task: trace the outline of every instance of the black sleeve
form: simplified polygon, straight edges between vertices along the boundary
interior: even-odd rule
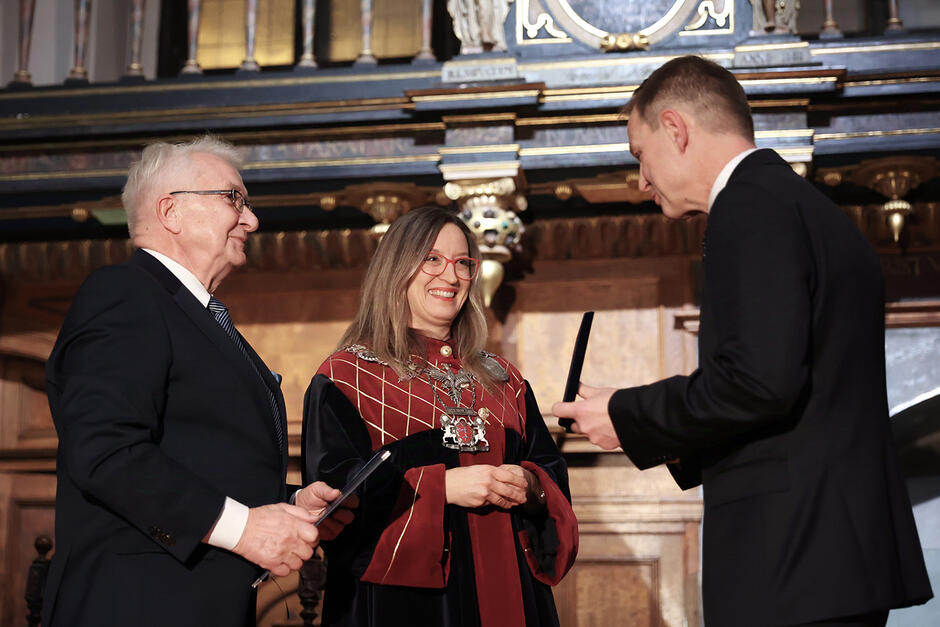
[[[404,482],[404,472],[411,468],[441,464],[449,468],[460,466],[456,452],[440,446],[442,434],[439,428],[417,433],[382,447],[393,454],[358,489],[360,501],[355,518],[333,541],[323,543],[330,561],[344,563],[344,568],[360,577],[366,571],[376,546],[390,519],[396,515],[395,507]],[[319,480],[341,489],[373,454],[371,441],[362,418],[355,407],[327,376],[318,374],[312,380],[305,394],[301,460],[304,485]]]
[[[164,454],[159,445],[171,355],[166,324],[151,293],[141,286],[137,271],[117,265],[98,271],[90,277],[76,295],[47,366],[47,385],[59,442],[60,468],[87,498],[93,499],[150,537],[156,527],[172,535],[173,541],[157,544],[179,560],[184,562],[199,545],[221,511],[225,496],[184,466]]]
[[[814,271],[808,237],[797,208],[778,198],[769,198],[759,185],[739,182],[724,191],[709,216],[704,261],[705,280],[702,331],[715,341],[699,358],[700,366],[691,376],[677,376],[650,385],[620,390],[611,397],[608,409],[622,447],[639,468],[646,468],[714,446],[721,445],[756,429],[777,427],[806,393],[809,367],[812,282]]]
[[[552,436],[546,427],[530,385],[525,381],[525,402],[526,412],[525,433],[522,461],[532,463],[545,473],[541,478],[546,496],[545,508],[541,510],[523,507],[513,508],[514,517],[518,517],[518,527],[528,535],[529,547],[537,564],[537,572],[543,574],[544,581],[552,585],[562,578],[573,563],[577,550],[577,522],[572,511],[567,465]],[[545,483],[546,477],[557,486],[557,491]]]

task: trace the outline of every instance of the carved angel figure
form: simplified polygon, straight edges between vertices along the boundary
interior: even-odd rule
[[[453,21],[454,31],[461,43],[461,54],[479,53],[485,51],[505,51],[507,47],[503,26],[509,12],[509,0],[448,0],[447,9]]]
[[[800,0],[750,0],[753,8],[753,25],[752,34],[778,34],[797,33],[797,19],[800,7]]]

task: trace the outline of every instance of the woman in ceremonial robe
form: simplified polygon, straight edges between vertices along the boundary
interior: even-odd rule
[[[320,366],[307,391],[304,404],[303,467],[306,482],[320,480],[341,486],[380,449],[391,451],[391,458],[362,484],[358,516],[334,541],[322,543],[328,560],[322,624],[359,626],[536,627],[559,625],[550,586],[559,582],[574,562],[578,544],[577,524],[571,507],[566,465],[545,425],[532,392],[516,368],[502,357],[484,351],[486,325],[477,273],[479,250],[469,230],[453,212],[430,206],[409,212],[392,224],[377,248],[364,279],[359,312],[335,352]]]

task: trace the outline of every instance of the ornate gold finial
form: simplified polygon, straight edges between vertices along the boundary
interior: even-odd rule
[[[371,183],[358,184],[347,187],[342,193],[342,204],[356,207],[374,219],[376,223],[371,230],[373,234],[380,237],[387,231],[391,223],[408,211],[429,201],[432,191],[424,188],[420,188],[413,183],[387,182],[376,181]]]
[[[411,209],[410,202],[396,194],[379,193],[365,198],[359,208],[364,212],[369,214],[377,223],[372,229],[373,233],[379,236],[384,235],[393,221]]]
[[[639,33],[622,33],[618,34],[609,34],[602,38],[600,45],[605,52],[615,52],[635,50],[645,50],[649,49],[650,41],[646,35]]]
[[[89,210],[85,208],[80,207],[76,207],[71,210],[71,217],[75,222],[83,223],[87,221],[91,215]]]
[[[919,186],[922,181],[932,179],[940,170],[937,158],[913,156],[892,156],[883,158],[863,161],[850,175],[852,182],[869,188],[890,199],[880,207],[885,215],[895,243],[899,244],[908,218],[912,213],[912,206],[903,198],[912,190]]]
[[[451,181],[445,184],[444,191],[448,198],[457,201],[460,216],[474,234],[480,247],[482,259],[480,273],[484,296],[484,303],[488,308],[504,276],[503,264],[512,258],[512,250],[518,249],[524,228],[516,212],[527,209],[527,202],[524,196],[517,194],[515,181],[507,177],[486,181]]]
[[[327,195],[320,198],[319,204],[323,210],[328,211],[332,211],[337,205],[337,201],[336,197],[331,195]]]
[[[553,191],[554,195],[560,200],[564,201],[569,199],[573,196],[574,192],[572,186],[566,183],[562,183],[557,185],[556,185]]]

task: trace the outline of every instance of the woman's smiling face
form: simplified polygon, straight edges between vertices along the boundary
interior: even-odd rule
[[[470,281],[458,279],[453,263],[447,263],[442,273],[436,277],[428,274],[419,267],[410,280],[407,290],[407,295],[410,312],[410,327],[426,336],[438,339],[445,339],[450,335],[451,325],[466,301],[469,291]],[[469,249],[465,235],[456,224],[447,224],[440,230],[429,254],[435,253],[450,259],[469,256]]]

